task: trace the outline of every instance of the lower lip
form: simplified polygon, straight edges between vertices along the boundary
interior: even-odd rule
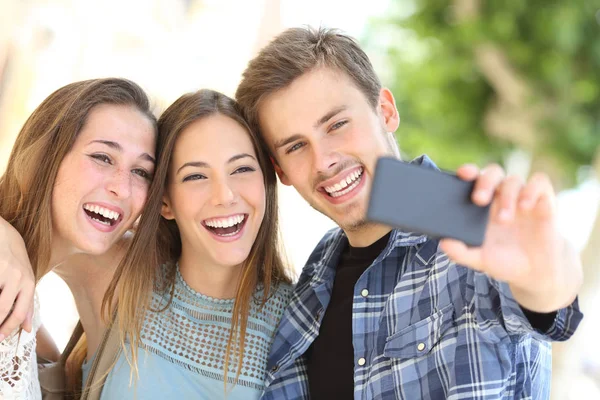
[[[337,197],[333,197],[328,194],[324,190],[320,192],[326,200],[333,204],[341,204],[351,199],[358,194],[365,184],[365,172],[364,169],[360,179],[360,181],[356,187],[349,192],[341,196]]]
[[[235,241],[239,239],[243,236],[247,222],[248,217],[247,215],[243,222],[241,229],[234,235],[228,236],[222,236],[218,235],[205,226],[203,225],[204,227],[211,235],[215,240],[226,243]]]
[[[114,224],[110,225],[106,225],[94,220],[84,211],[83,210],[84,215],[89,222],[98,230],[105,233],[109,233],[114,231],[120,223],[121,221],[120,217]]]

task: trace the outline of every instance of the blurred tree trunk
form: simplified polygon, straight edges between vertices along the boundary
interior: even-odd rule
[[[536,97],[534,102],[533,91],[528,83],[512,65],[500,47],[491,42],[478,44],[474,49],[474,56],[480,72],[495,92],[495,100],[488,105],[484,120],[484,131],[489,135],[511,143],[532,156],[531,165],[531,170],[546,172],[557,190],[564,187],[566,179],[563,170],[550,159],[536,153],[536,147],[545,136],[540,123],[549,115],[554,112],[554,106],[550,100]],[[454,18],[459,23],[467,23],[478,18],[481,4],[479,0],[454,0]],[[523,178],[527,178],[526,173]]]

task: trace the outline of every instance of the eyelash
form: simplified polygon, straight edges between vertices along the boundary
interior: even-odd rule
[[[303,142],[298,142],[300,143],[297,143],[292,146],[285,151],[285,154],[289,154],[305,146]],[[300,145],[303,145],[299,147],[296,147]]]
[[[193,175],[186,176],[183,180],[183,182],[208,179],[203,175],[199,174],[191,174]],[[256,170],[252,167],[246,166],[238,168],[232,174],[251,172],[255,171]]]
[[[206,177],[200,174],[193,174],[183,178],[183,182],[191,181],[200,180],[206,179]]]
[[[90,157],[105,164],[112,165],[113,165],[113,161],[112,160],[108,155],[104,154],[91,154]],[[131,171],[137,175],[146,180],[151,181],[152,179],[152,175],[146,170],[142,168],[138,168]]]
[[[340,128],[348,123],[348,120],[344,120],[342,121],[336,122],[335,124],[331,125],[330,131],[331,130],[335,130],[340,129]]]
[[[234,174],[238,173],[251,172],[255,171],[255,169],[251,167],[247,166],[244,166],[237,169],[233,172]]]
[[[112,165],[113,164],[112,160],[108,155],[104,154],[93,154],[89,156],[94,159],[102,162],[106,164]]]
[[[289,148],[285,151],[285,154],[289,154],[305,146],[303,142],[300,142],[295,144]],[[330,131],[332,130],[336,130],[341,128],[349,122],[348,120],[343,120],[338,122],[337,122],[331,126]],[[301,145],[300,148],[296,146]]]

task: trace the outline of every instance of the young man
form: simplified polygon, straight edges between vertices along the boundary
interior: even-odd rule
[[[582,318],[575,299],[583,277],[578,255],[557,231],[553,191],[546,175],[536,174],[526,185],[513,177],[505,178],[500,167],[493,165],[480,171],[470,164],[459,169],[457,174],[464,180],[476,180],[473,201],[480,205],[491,204],[491,217],[482,248],[470,248],[454,240],[436,240],[370,223],[364,218],[376,161],[382,155],[399,155],[393,135],[400,122],[392,93],[381,85],[368,58],[354,40],[333,30],[289,29],[277,37],[248,65],[236,95],[254,128],[259,129],[273,157],[281,182],[294,187],[313,207],[335,221],[340,227],[327,233],[308,260],[277,333],[268,363],[266,399],[453,399],[549,398],[551,370],[551,341],[569,339]],[[436,168],[425,155],[412,162],[427,168]]]

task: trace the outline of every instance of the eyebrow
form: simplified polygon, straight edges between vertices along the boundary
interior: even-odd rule
[[[314,125],[315,129],[329,121],[332,118],[339,113],[348,109],[349,106],[343,105],[338,107],[337,107],[328,112],[316,121]],[[293,135],[276,141],[274,145],[274,149],[276,150],[304,137],[298,133]]]
[[[347,110],[348,107],[346,105],[342,105],[333,109],[320,118],[314,125],[314,128],[318,128],[320,126],[324,124],[336,115],[343,111]]]
[[[184,164],[177,170],[176,174],[177,174],[183,169],[187,167],[208,168],[211,166],[207,163],[202,161],[192,161]],[[227,162],[229,164],[241,159],[245,158],[249,158],[253,159],[257,161],[255,157],[247,153],[241,153],[231,157]]]
[[[123,147],[118,143],[113,141],[105,140],[93,140],[88,143],[88,144],[97,143],[103,144],[119,152],[123,152]],[[156,164],[156,160],[152,156],[147,153],[143,153],[138,157],[153,163],[154,164]]]

